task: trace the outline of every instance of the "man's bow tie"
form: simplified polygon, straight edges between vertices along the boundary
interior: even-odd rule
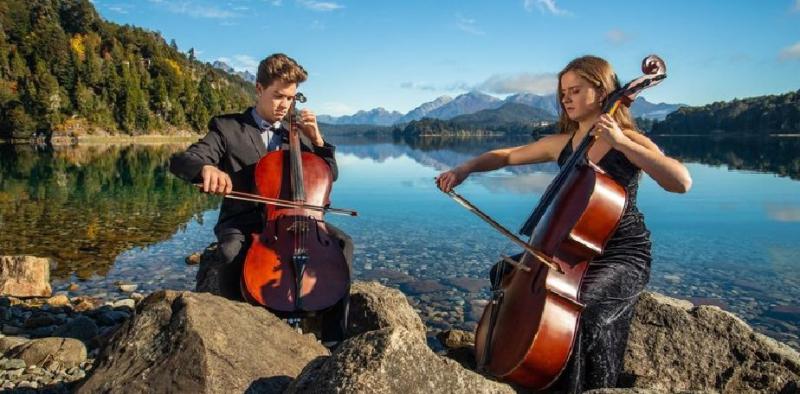
[[[282,132],[282,128],[280,126],[276,127],[273,125],[267,124],[263,124],[262,132],[266,132],[269,131],[275,133],[280,133]]]

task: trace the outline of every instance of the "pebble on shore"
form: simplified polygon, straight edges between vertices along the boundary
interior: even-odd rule
[[[31,298],[23,299],[0,295],[0,316],[2,323],[0,337],[0,390],[33,389],[56,393],[70,393],[74,383],[81,380],[92,370],[94,361],[100,348],[132,313],[137,302],[145,297],[141,294],[132,292],[138,287],[132,283],[122,283],[129,291],[131,297],[106,301],[86,296],[69,297],[63,293],[47,298]]]

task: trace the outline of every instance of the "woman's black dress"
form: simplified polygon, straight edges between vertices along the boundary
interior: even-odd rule
[[[586,306],[581,316],[579,333],[571,357],[564,372],[553,389],[577,393],[590,389],[616,386],[622,364],[635,304],[649,280],[651,260],[650,232],[646,228],[643,215],[637,210],[636,199],[641,170],[629,161],[622,152],[612,149],[596,164],[627,190],[628,202],[617,230],[607,244],[603,254],[595,258],[590,262],[581,287],[580,299]],[[571,138],[558,158],[559,166],[563,166],[573,151]]]
[[[640,293],[649,281],[651,258],[651,244],[643,216],[638,210],[636,203],[637,191],[641,170],[629,161],[621,151],[611,149],[597,164],[627,190],[628,202],[616,232],[608,242],[603,254],[593,259],[590,263],[582,284],[580,299],[586,306],[581,315],[579,331],[572,354],[562,375],[552,387],[553,391],[575,393],[594,388],[615,387],[622,368],[622,363],[635,304]],[[562,167],[572,153],[572,138],[560,153],[558,165]]]

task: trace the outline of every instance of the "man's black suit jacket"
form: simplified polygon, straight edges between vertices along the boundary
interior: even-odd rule
[[[170,171],[182,179],[195,183],[202,182],[201,172],[203,165],[215,165],[231,177],[234,191],[257,193],[254,180],[255,166],[268,150],[261,137],[261,133],[251,113],[251,107],[242,113],[217,116],[211,119],[207,135],[192,145],[184,152],[174,155],[170,160]],[[224,198],[215,231],[218,235],[227,228],[248,228],[259,227],[263,223],[264,209],[262,204]],[[338,174],[334,153],[335,147],[326,142],[323,147],[317,147],[301,139],[301,150],[315,153],[329,164],[335,181]],[[286,143],[286,133],[284,133],[284,143]]]

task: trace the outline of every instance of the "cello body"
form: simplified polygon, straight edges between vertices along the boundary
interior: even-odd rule
[[[487,304],[476,330],[475,352],[478,357],[486,356],[486,363],[481,367],[493,375],[535,389],[546,389],[558,378],[571,354],[583,306],[580,301],[580,287],[590,260],[601,253],[606,242],[610,239],[619,223],[626,205],[626,190],[608,176],[604,171],[590,162],[578,165],[570,174],[534,230],[531,242],[533,246],[561,267],[563,274],[553,271],[526,252],[520,261],[522,265],[529,267],[530,271],[514,269],[501,282],[502,302]],[[493,312],[495,317],[491,338],[487,335]],[[487,341],[492,341],[487,355]]]
[[[242,272],[241,285],[242,294],[247,301],[285,315],[321,311],[334,305],[349,293],[350,281],[350,271],[341,246],[328,232],[322,212],[303,208],[266,205],[265,224],[262,233],[252,235],[252,243],[247,253]],[[309,205],[328,206],[333,177],[329,165],[321,158],[310,152],[301,152],[299,138],[296,129],[292,123],[289,136],[290,144],[289,150],[280,150],[268,153],[257,164],[255,174],[257,190],[262,197],[292,201]],[[290,117],[295,113],[292,105]]]

